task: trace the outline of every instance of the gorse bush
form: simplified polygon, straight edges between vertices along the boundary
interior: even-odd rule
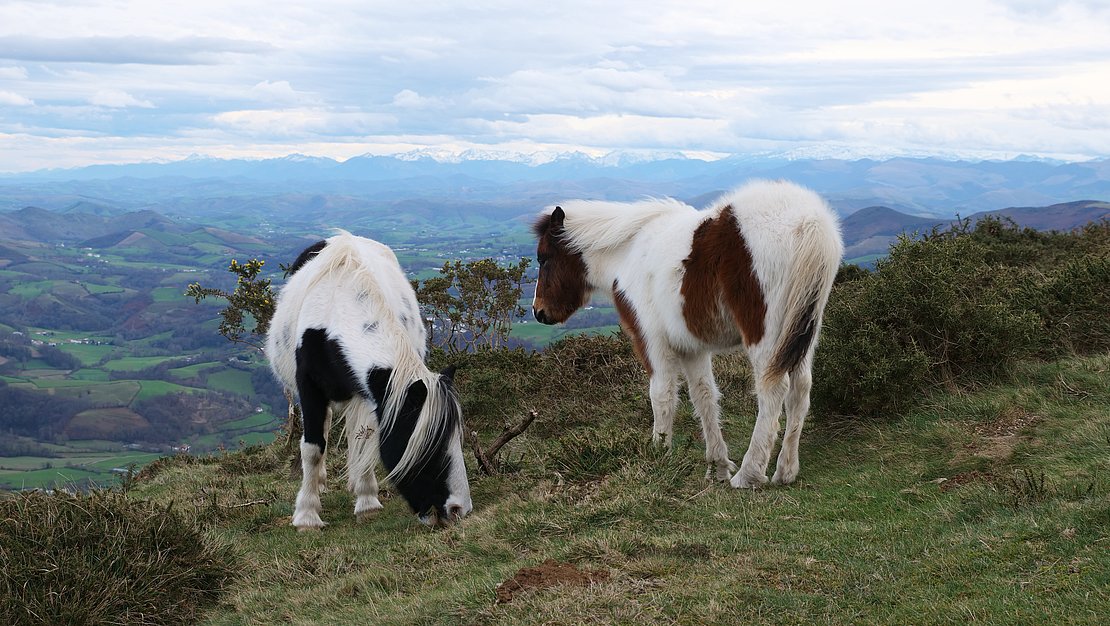
[[[237,574],[231,549],[207,539],[192,523],[171,508],[130,500],[120,493],[102,491],[84,495],[17,494],[0,498],[0,624],[167,624],[195,622],[200,611],[213,601]]]
[[[819,412],[868,417],[897,414],[921,399],[931,387],[976,384],[1005,372],[1014,362],[1035,356],[1054,357],[1070,352],[1089,352],[1110,349],[1110,269],[1110,223],[1089,226],[1073,233],[1042,233],[997,219],[985,219],[972,226],[966,221],[917,239],[903,236],[871,274],[842,269],[829,303],[815,366],[814,403]]]
[[[460,366],[455,379],[468,428],[484,433],[496,433],[507,423],[517,422],[533,408],[540,416],[528,431],[541,436],[560,436],[580,426],[628,419],[630,409],[634,412],[649,410],[646,400],[646,376],[635,356],[630,342],[624,335],[567,337],[538,352],[515,349],[448,354],[434,349],[430,356],[430,366],[438,370],[451,363]]]

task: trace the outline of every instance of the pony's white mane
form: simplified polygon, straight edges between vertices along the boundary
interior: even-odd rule
[[[424,363],[421,350],[413,344],[407,331],[392,310],[375,276],[363,263],[359,239],[342,229],[335,229],[336,235],[328,239],[327,246],[316,256],[317,268],[314,283],[328,277],[336,278],[343,284],[367,293],[371,306],[383,313],[381,321],[386,333],[397,342],[392,366],[393,370],[387,385],[385,406],[379,408],[379,436],[385,436],[394,427],[408,386],[417,381],[422,381],[427,390],[427,397],[422,407],[411,437],[400,460],[386,478],[395,481],[428,462],[431,453],[447,425],[446,417],[450,408],[460,415],[455,395],[444,393],[440,383],[440,375],[429,370]],[[396,257],[387,246],[378,244],[384,250],[396,261]],[[449,407],[448,403],[454,403],[456,407]]]
[[[566,216],[564,224],[567,244],[579,251],[604,251],[626,242],[647,223],[661,216],[697,210],[693,207],[671,198],[650,198],[637,202],[616,202],[576,200],[560,204]],[[554,211],[554,206],[546,212]]]

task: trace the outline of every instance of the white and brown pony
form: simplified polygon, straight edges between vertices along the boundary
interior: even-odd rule
[[[302,410],[304,431],[301,446],[303,477],[291,523],[300,530],[322,528],[320,493],[326,482],[325,454],[333,413],[342,419],[348,446],[348,485],[355,497],[354,514],[362,521],[381,508],[374,466],[380,458],[389,473],[387,477],[424,523],[436,525],[466,516],[472,505],[461,446],[462,414],[452,386],[452,369],[436,375],[425,366],[425,332],[414,292],[391,249],[380,243],[342,232],[303,251],[290,268],[289,280],[281,289],[265,348],[275,375],[289,389],[296,390]]]
[[[798,443],[810,402],[812,362],[822,316],[843,252],[837,217],[822,199],[812,191],[787,182],[754,181],[725,195],[715,205],[701,211],[672,199],[625,203],[572,200],[542,214],[534,226],[540,267],[533,311],[537,320],[550,325],[565,321],[598,291],[611,294],[622,324],[650,377],[650,396],[654,417],[653,440],[670,446],[680,377],[684,377],[706,441],[707,477],[731,481],[733,488],[757,487],[767,483],[766,470],[777,437],[784,404],[788,420],[773,483],[791,484],[799,474]],[[731,460],[719,425],[719,393],[712,370],[711,355],[743,346],[754,370],[759,409],[753,434],[739,471]]]

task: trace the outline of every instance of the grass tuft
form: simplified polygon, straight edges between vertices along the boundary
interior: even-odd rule
[[[191,623],[237,576],[236,556],[229,547],[206,536],[171,505],[161,506],[132,500],[118,493],[99,491],[84,495],[29,493],[0,498],[0,624],[48,623],[53,624],[160,624]]]

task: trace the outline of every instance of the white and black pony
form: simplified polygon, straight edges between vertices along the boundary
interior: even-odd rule
[[[810,400],[812,362],[822,316],[843,252],[837,217],[814,192],[787,182],[754,181],[725,195],[713,206],[702,211],[671,199],[627,203],[571,201],[542,214],[534,226],[540,267],[533,312],[538,321],[549,324],[564,322],[597,291],[611,294],[621,321],[650,377],[650,396],[654,417],[653,439],[670,446],[680,376],[684,376],[704,434],[710,477],[730,481],[733,487],[757,487],[767,482],[766,469],[779,431],[779,418],[785,404],[787,425],[772,482],[789,485],[799,473],[798,444]],[[739,471],[731,460],[719,425],[719,392],[712,373],[712,354],[743,346],[754,369],[759,411],[751,440]]]
[[[268,336],[266,351],[275,375],[288,388],[297,390],[303,416],[304,433],[301,445],[303,477],[291,523],[300,530],[322,528],[320,492],[325,487],[326,469],[324,458],[333,413],[341,420],[348,443],[348,485],[356,499],[353,513],[362,521],[381,508],[374,466],[380,458],[389,473],[387,477],[424,523],[436,525],[466,516],[472,505],[461,445],[462,415],[452,384],[453,369],[437,374],[425,367],[426,337],[415,294],[392,251],[384,244],[342,232],[303,251],[290,268],[290,277],[280,293]]]

